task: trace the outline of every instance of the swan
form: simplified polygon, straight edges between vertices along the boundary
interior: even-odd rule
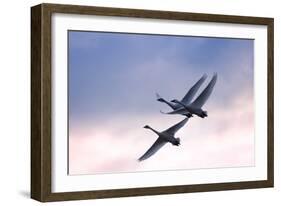
[[[142,161],[146,159],[147,159],[153,155],[161,148],[167,143],[169,142],[173,145],[175,146],[179,146],[180,144],[180,138],[175,138],[174,136],[177,131],[185,125],[189,118],[187,116],[186,118],[178,123],[167,129],[161,132],[159,132],[147,125],[144,126],[145,129],[149,129],[151,130],[158,135],[158,139],[154,142],[154,144],[137,160]]]
[[[205,103],[211,94],[216,83],[217,79],[217,73],[215,73],[207,86],[199,96],[190,104],[185,104],[184,102],[176,100],[177,99],[172,100],[171,102],[179,104],[184,107],[182,108],[180,108],[171,112],[165,114],[182,114],[184,111],[185,109],[185,112],[190,112],[188,113],[194,114],[202,118],[208,117],[207,116],[207,111],[203,111],[202,108],[202,107]]]
[[[182,103],[186,105],[190,104],[191,101],[200,87],[203,83],[207,77],[207,76],[208,75],[204,74],[189,90],[186,94],[181,101]],[[158,93],[156,93],[157,101],[165,103],[169,106],[174,110],[177,110],[182,109],[182,113],[181,114],[188,117],[192,117],[192,114],[185,109],[184,109],[182,105],[176,102],[170,102],[161,97]],[[165,113],[161,111],[159,111],[162,113]]]

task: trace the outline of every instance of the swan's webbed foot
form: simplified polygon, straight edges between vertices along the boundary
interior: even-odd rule
[[[193,117],[194,116],[190,113],[186,113],[188,114],[182,114],[185,116],[189,118]]]

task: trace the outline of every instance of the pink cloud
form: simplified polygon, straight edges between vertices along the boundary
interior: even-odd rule
[[[254,166],[254,109],[253,98],[245,92],[239,96],[235,97],[233,102],[223,108],[219,108],[214,105],[206,106],[209,113],[208,118],[204,119],[195,117],[191,119],[184,128],[175,135],[181,138],[181,145],[177,147],[167,144],[153,156],[149,159],[140,163],[136,160],[153,144],[157,137],[155,134],[142,128],[147,123],[157,130],[164,130],[183,118],[179,116],[169,116],[156,113],[154,115],[113,117],[109,120],[103,123],[90,125],[92,124],[88,123],[75,128],[71,128],[69,140],[69,168],[70,174],[87,174],[102,173],[145,171],[160,170],[193,169],[227,167],[235,167]]]

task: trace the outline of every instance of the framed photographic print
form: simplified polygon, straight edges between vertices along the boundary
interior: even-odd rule
[[[31,197],[42,202],[53,201],[164,194],[273,187],[273,48],[273,18],[267,18],[175,12],[51,4],[41,4],[31,8],[31,161]]]

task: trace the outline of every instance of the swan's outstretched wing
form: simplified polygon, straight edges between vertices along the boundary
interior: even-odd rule
[[[168,142],[159,137],[149,149],[137,160],[142,161],[146,159],[147,159],[153,155],[162,147]]]
[[[183,115],[188,113],[188,111],[184,108],[182,107],[180,108],[170,112],[167,112],[159,111],[163,114],[179,114]]]
[[[210,82],[200,95],[192,102],[190,106],[196,108],[201,108],[205,103],[209,97],[212,92],[217,80],[217,74],[215,73],[212,78]]]
[[[188,117],[178,123],[174,125],[166,130],[164,132],[168,133],[174,136],[177,131],[185,125],[189,118]]]
[[[200,87],[203,83],[207,77],[207,76],[205,73],[189,90],[186,95],[185,95],[181,101],[183,103],[186,105],[190,104],[191,102],[191,101],[197,92]]]

